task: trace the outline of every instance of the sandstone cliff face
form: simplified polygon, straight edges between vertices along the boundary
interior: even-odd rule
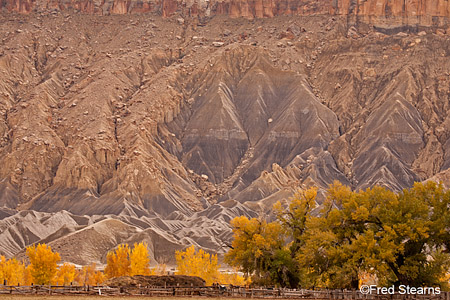
[[[43,11],[51,9],[62,10],[74,10],[89,14],[105,15],[110,14],[129,14],[151,12],[156,12],[166,17],[178,12],[186,16],[203,16],[224,15],[232,17],[259,18],[279,16],[306,15],[340,15],[354,17],[353,22],[361,21],[367,23],[383,26],[404,25],[420,25],[427,26],[448,24],[446,18],[450,17],[450,2],[446,0],[341,0],[325,0],[321,1],[311,0],[200,0],[109,0],[102,1],[85,0],[2,0],[1,4],[6,10],[22,13],[29,13],[33,11]]]

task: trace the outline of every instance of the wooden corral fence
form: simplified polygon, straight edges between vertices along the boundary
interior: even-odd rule
[[[42,295],[86,295],[119,296],[153,296],[176,297],[218,297],[241,298],[293,299],[340,300],[407,300],[411,299],[424,300],[450,300],[450,292],[444,292],[434,295],[403,295],[399,294],[387,295],[373,294],[369,295],[363,294],[359,291],[355,290],[310,290],[272,289],[221,286],[211,287],[147,287],[139,286],[127,287],[93,286],[46,286],[42,285],[26,286],[5,286],[0,285],[0,294]]]

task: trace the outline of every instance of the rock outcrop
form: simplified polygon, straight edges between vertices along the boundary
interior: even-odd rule
[[[103,15],[112,14],[130,14],[152,12],[157,12],[167,17],[177,12],[189,16],[202,16],[225,15],[230,17],[259,18],[279,16],[335,15],[354,17],[354,21],[361,21],[366,23],[384,26],[403,25],[420,25],[424,26],[441,25],[447,25],[447,19],[450,15],[450,3],[446,0],[431,1],[427,0],[396,0],[392,1],[384,0],[325,0],[321,1],[309,0],[202,0],[195,1],[191,0],[118,0],[95,1],[91,0],[47,0],[40,1],[32,0],[3,0],[0,5],[8,10],[23,13],[29,13],[33,11],[58,10],[74,10],[89,14]]]

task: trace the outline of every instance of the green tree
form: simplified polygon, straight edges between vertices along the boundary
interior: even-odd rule
[[[266,221],[254,218],[249,219],[243,215],[232,220],[231,224],[234,235],[234,239],[232,242],[232,248],[225,256],[225,260],[229,265],[237,267],[248,276],[252,275],[252,281],[258,284],[277,284],[283,286],[296,286],[298,281],[296,278],[295,263],[290,254],[286,241],[287,238],[286,231],[279,222],[275,222],[267,223]]]
[[[317,188],[311,187],[312,188],[298,190],[284,207],[279,200],[274,206],[274,212],[278,221],[286,231],[290,241],[289,251],[278,252],[277,258],[274,261],[273,265],[275,266],[288,264],[290,266],[289,273],[290,273],[288,286],[297,287],[300,281],[304,284],[312,277],[308,274],[310,270],[302,268],[296,259],[295,259],[300,250],[305,246],[305,232],[307,229],[307,224],[311,216],[312,211],[316,208],[317,204],[316,205]]]
[[[333,184],[328,191],[328,195],[320,215],[309,219],[304,239],[304,245],[297,254],[300,265],[310,271],[315,283],[333,288],[357,288],[360,274],[364,272],[376,274],[382,284],[406,284],[417,286],[443,284],[441,279],[449,267],[448,243],[448,219],[449,192],[445,193],[441,185],[431,182],[425,184],[417,183],[412,189],[396,194],[382,187],[375,187],[364,191],[354,192],[338,183]]]
[[[302,287],[357,288],[361,277],[376,276],[381,284],[403,284],[413,286],[437,286],[446,287],[446,276],[450,269],[450,191],[435,182],[417,183],[413,187],[396,194],[380,186],[356,192],[336,181],[327,191],[326,199],[320,208],[316,208],[316,188],[300,191],[285,205],[278,203],[273,208],[278,221],[269,223],[256,219],[241,217],[233,219],[231,223],[234,235],[231,249],[225,256],[226,262],[240,269],[261,283],[275,283],[279,285],[295,287],[299,279]]]

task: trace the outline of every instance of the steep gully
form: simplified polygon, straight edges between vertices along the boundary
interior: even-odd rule
[[[69,246],[82,241],[107,240],[96,252],[86,244],[86,257],[102,261],[105,251],[121,242],[142,239],[148,241],[156,262],[169,259],[174,250],[192,244],[223,253],[225,243],[230,237],[228,222],[234,216],[267,213],[274,201],[287,198],[300,186],[316,185],[325,187],[337,179],[358,189],[380,184],[397,191],[419,180],[448,178],[450,162],[449,145],[448,36],[432,27],[418,33],[384,34],[362,24],[353,29],[346,18],[324,17],[273,19],[251,21],[211,19],[205,26],[178,20],[144,16],[112,16],[98,19],[82,15],[52,13],[35,16],[20,16],[12,21],[4,16],[0,64],[2,111],[5,122],[2,126],[2,225],[2,252],[10,256],[32,242],[46,241],[58,246],[67,261],[85,263],[71,251]],[[105,230],[109,226],[123,228],[123,234]]]

